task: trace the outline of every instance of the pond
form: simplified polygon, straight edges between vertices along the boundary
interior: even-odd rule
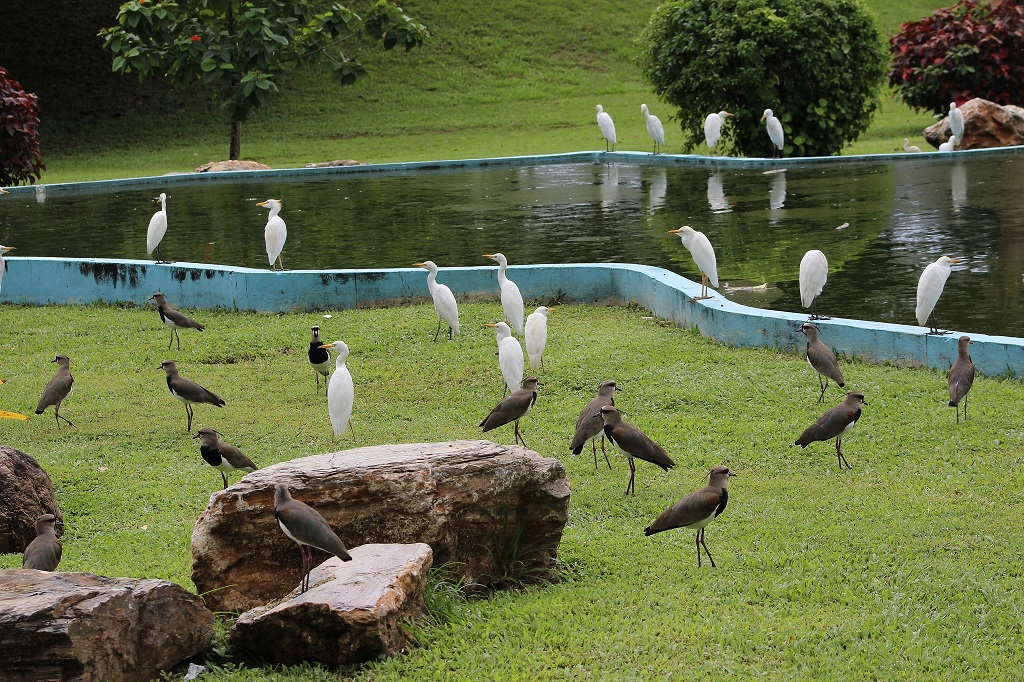
[[[821,249],[829,259],[830,277],[817,306],[822,314],[915,325],[916,283],[925,266],[943,254],[963,259],[950,277],[935,312],[942,328],[1024,337],[1024,191],[1024,156],[1010,154],[962,154],[883,157],[869,161],[813,163],[795,161],[776,166],[624,162],[505,165],[428,170],[234,178],[229,181],[169,180],[166,185],[112,184],[99,191],[50,191],[43,201],[23,192],[0,197],[0,243],[17,247],[16,256],[144,258],[147,223],[158,205],[149,200],[162,190],[168,193],[169,228],[161,250],[171,260],[268,268],[263,237],[268,212],[255,204],[270,197],[282,199],[289,235],[282,255],[287,268],[312,269],[408,267],[414,261],[432,259],[442,267],[494,265],[481,254],[501,251],[515,264],[599,262],[631,262],[662,267],[699,281],[699,273],[679,239],[666,231],[687,224],[706,233],[716,249],[722,294],[742,304],[799,312],[798,267],[805,250]]]

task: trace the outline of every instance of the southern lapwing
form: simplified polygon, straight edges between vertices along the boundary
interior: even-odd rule
[[[696,543],[698,567],[701,566],[701,547],[703,547],[713,567],[717,566],[705,543],[705,527],[725,510],[728,502],[728,479],[736,475],[723,465],[718,465],[710,472],[708,485],[685,496],[675,504],[664,511],[644,530],[646,536],[676,528],[688,528],[696,530]]]
[[[683,244],[689,251],[702,276],[702,291],[700,296],[692,297],[693,301],[709,299],[708,288],[709,282],[714,289],[719,286],[718,278],[716,256],[713,246],[705,234],[688,226],[683,226],[678,229],[667,231],[671,234],[677,234]]]
[[[501,252],[492,254],[484,254],[483,257],[496,261],[499,265],[498,272],[498,282],[500,290],[500,299],[505,317],[509,325],[517,334],[522,335],[524,330],[524,304],[522,295],[517,285],[506,277],[507,259]]]
[[[438,340],[442,322],[446,323],[449,327],[449,339],[452,340],[454,336],[460,334],[460,328],[457,302],[451,290],[448,286],[436,282],[438,267],[433,261],[413,262],[413,266],[426,268],[428,272],[427,284],[428,290],[431,295],[438,319],[438,325],[435,333],[434,342]]]
[[[519,421],[531,408],[537,400],[538,379],[534,377],[527,377],[523,382],[522,387],[500,401],[479,424],[483,432],[486,432],[514,421],[515,443],[522,442],[524,447],[528,447],[521,435],[519,428]]]
[[[604,405],[597,416],[603,420],[605,435],[611,443],[627,457],[630,468],[630,477],[625,494],[631,493],[635,496],[635,470],[634,458],[638,458],[659,466],[666,471],[675,465],[664,449],[631,424],[622,421],[620,412],[616,407],[609,405]]]
[[[47,513],[40,516],[36,522],[36,536],[26,548],[24,552],[23,563],[23,568],[52,572],[57,569],[62,555],[62,546],[55,532],[55,516]]]
[[[324,377],[325,395],[327,388],[327,381],[331,371],[331,358],[329,350],[325,348],[322,340],[320,337],[320,326],[311,326],[311,339],[307,355],[309,364],[315,374],[316,386],[317,393],[319,393],[320,379]]]
[[[547,316],[558,309],[540,306],[527,317],[525,328],[525,338],[526,350],[532,370],[536,371],[538,367],[543,368],[543,355],[546,347],[547,335]]]
[[[803,332],[806,337],[806,359],[809,365],[819,374],[819,386],[821,390],[818,403],[822,402],[830,379],[834,381],[841,387],[845,386],[844,379],[840,370],[835,356],[829,348],[819,339],[817,326],[806,322],[797,330]]]
[[[916,318],[921,326],[929,325],[929,334],[936,335],[947,334],[947,331],[939,332],[934,314],[934,308],[943,290],[945,284],[952,270],[952,265],[959,263],[959,259],[942,256],[934,262],[927,265],[919,280],[917,292]]]
[[[951,367],[948,374],[949,400],[948,405],[957,409],[957,422],[959,422],[959,405],[962,400],[964,407],[964,418],[966,422],[967,412],[967,395],[972,388],[975,376],[975,369],[969,353],[970,337],[965,335],[958,339],[958,358]]]
[[[61,403],[72,393],[74,381],[70,371],[70,361],[67,355],[59,354],[51,361],[59,364],[58,372],[46,385],[35,409],[37,415],[42,414],[47,407],[53,405],[55,409],[55,419],[59,428],[61,418],[71,427],[75,425],[59,413]]]
[[[172,395],[185,404],[188,419],[186,431],[191,432],[191,425],[193,417],[192,403],[207,403],[222,408],[226,403],[222,398],[195,382],[181,376],[174,361],[164,360],[160,366],[166,373],[166,379],[168,387]]]
[[[279,483],[275,485],[275,497],[274,514],[282,531],[299,545],[303,568],[303,577],[301,585],[301,593],[309,588],[308,579],[313,560],[311,546],[332,554],[344,562],[352,560],[346,548],[321,514],[306,504],[292,498],[285,484]]]
[[[486,327],[495,329],[498,352],[497,351],[499,365],[505,384],[505,388],[502,392],[503,398],[506,390],[511,393],[519,389],[524,375],[525,364],[522,347],[518,340],[513,336],[509,325],[503,322],[485,324]]]
[[[330,344],[324,344],[320,348],[333,350],[336,354],[335,363],[335,369],[331,376],[327,389],[328,408],[333,434],[332,439],[341,436],[347,427],[351,430],[354,442],[356,438],[351,421],[351,417],[354,401],[354,386],[352,377],[346,363],[349,352],[348,345],[344,341],[338,340]]]
[[[852,468],[841,451],[841,440],[845,431],[852,429],[862,414],[862,405],[866,404],[863,393],[857,392],[852,392],[847,394],[844,402],[828,410],[799,436],[795,443],[805,449],[810,442],[821,441],[826,441],[832,438],[836,438],[836,449],[839,467]]]
[[[603,406],[608,405],[614,406],[614,393],[617,389],[615,381],[609,380],[600,384],[597,396],[588,403],[578,417],[576,424],[576,429],[570,445],[571,452],[575,455],[580,455],[588,440],[592,444],[595,468],[598,468],[598,461],[596,453],[596,437],[601,436],[602,453],[605,457],[608,468],[611,469],[610,461],[606,452],[604,442],[604,428],[603,423],[600,419],[600,411]]]
[[[195,320],[183,314],[174,308],[171,304],[167,302],[164,294],[158,291],[154,293],[150,300],[156,301],[161,321],[169,327],[170,333],[168,348],[169,350],[173,341],[177,340],[177,347],[180,351],[180,339],[177,332],[177,328],[193,328],[204,332],[204,326]]]
[[[198,430],[193,439],[201,439],[200,453],[205,461],[211,466],[219,470],[222,476],[224,489],[228,488],[227,472],[239,470],[237,471],[254,472],[258,467],[236,447],[219,439],[219,433],[213,429],[205,427]]]

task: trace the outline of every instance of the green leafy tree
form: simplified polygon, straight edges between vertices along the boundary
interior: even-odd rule
[[[771,144],[760,118],[769,107],[781,121],[786,134],[784,154],[800,156],[833,155],[867,128],[876,105],[887,61],[883,38],[875,21],[861,0],[670,0],[658,8],[637,41],[637,64],[660,98],[678,108],[678,119],[688,139],[687,152],[703,140],[703,120],[710,113],[725,109],[736,115],[724,125],[721,145],[735,153],[751,156],[771,156]]]
[[[215,88],[231,121],[230,159],[240,158],[241,124],[251,112],[269,103],[282,77],[293,68],[319,60],[330,60],[334,76],[341,85],[350,85],[367,74],[357,54],[375,44],[388,51],[402,45],[407,51],[420,46],[428,35],[426,28],[406,15],[401,8],[380,0],[361,16],[341,5],[311,0],[262,0],[253,3],[240,0],[132,0],[120,6],[116,26],[100,31],[105,46],[113,55],[113,71],[138,74],[140,81],[157,73],[165,73],[177,87],[186,88],[198,83]]]

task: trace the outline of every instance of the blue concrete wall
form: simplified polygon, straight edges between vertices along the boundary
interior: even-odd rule
[[[271,272],[267,270],[190,263],[160,264],[144,261],[10,257],[0,293],[0,302],[31,304],[133,303],[144,306],[154,291],[163,291],[171,302],[183,308],[221,308],[275,312],[296,309],[342,309],[404,299],[427,297],[425,269],[301,271]],[[694,327],[705,336],[736,347],[766,346],[795,351],[803,349],[804,335],[796,330],[806,315],[753,308],[734,303],[716,294],[711,300],[693,302],[690,297],[700,294],[700,285],[661,268],[629,264],[515,265],[507,270],[527,299],[552,297],[561,290],[568,301],[589,302],[610,300],[636,303],[684,327]],[[947,369],[956,357],[958,332],[943,336],[927,336],[924,328],[835,318],[818,323],[822,340],[839,354],[871,361]],[[1024,339],[974,334],[971,352],[976,367],[986,375],[1024,375]],[[438,278],[460,296],[479,295],[497,298],[497,267],[441,268]]]

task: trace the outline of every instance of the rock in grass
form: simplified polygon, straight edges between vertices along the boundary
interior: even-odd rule
[[[0,553],[21,553],[36,536],[36,519],[43,514],[53,514],[56,518],[56,526],[58,537],[63,533],[62,517],[55,498],[50,478],[34,458],[12,447],[0,444]]]
[[[369,543],[427,543],[433,551],[435,564],[446,564],[468,583],[495,584],[514,577],[527,581],[549,577],[567,517],[570,488],[562,463],[521,447],[497,445],[488,441],[458,441],[452,442],[375,446],[297,459],[261,469],[225,490],[215,492],[197,522],[192,535],[192,580],[214,611],[245,611],[288,594],[301,578],[301,561],[295,544],[282,533],[273,515],[274,484],[285,483],[295,499],[305,502],[322,514],[348,548]],[[316,562],[323,562],[329,555],[314,549]]]
[[[976,98],[966,102],[959,108],[963,114],[965,123],[965,132],[959,148],[963,150],[1012,146],[1024,144],[1024,108],[1011,105],[1003,106],[981,98]],[[925,139],[936,148],[951,136],[948,116],[923,130]]]

